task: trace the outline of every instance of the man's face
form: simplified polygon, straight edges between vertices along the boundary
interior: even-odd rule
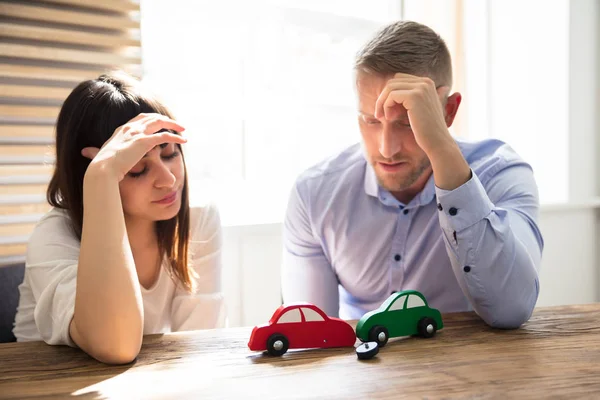
[[[358,118],[366,159],[373,167],[380,186],[392,193],[402,192],[408,190],[415,193],[421,190],[431,174],[431,164],[425,153],[417,144],[409,122],[406,109],[400,105],[396,106],[391,121],[382,116],[378,119],[374,117],[376,102],[390,77],[384,77],[358,72],[357,79],[357,85],[359,113]]]

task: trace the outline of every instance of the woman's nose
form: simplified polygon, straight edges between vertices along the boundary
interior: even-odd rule
[[[155,181],[155,187],[160,188],[168,188],[173,187],[176,182],[176,178],[171,170],[168,165],[162,164],[159,168],[158,166],[157,175]]]

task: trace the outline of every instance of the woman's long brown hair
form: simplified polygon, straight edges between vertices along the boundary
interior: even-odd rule
[[[47,199],[50,205],[67,211],[71,221],[71,228],[80,240],[83,226],[83,187],[84,175],[91,161],[80,154],[84,147],[101,147],[112,135],[117,128],[141,113],[158,113],[173,118],[167,108],[149,94],[145,93],[137,80],[123,73],[115,73],[100,76],[96,79],[84,81],[74,88],[63,104],[56,125],[56,165],[47,190]],[[171,220],[157,221],[155,226],[160,254],[167,259],[171,274],[178,279],[187,290],[193,290],[193,273],[188,266],[188,246],[190,231],[189,197],[187,175],[184,159],[184,182],[182,190],[180,211]]]

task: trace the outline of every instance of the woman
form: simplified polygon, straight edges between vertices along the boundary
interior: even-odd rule
[[[180,146],[187,141],[179,134],[185,129],[173,120],[168,110],[143,90],[137,81],[127,75],[102,75],[97,79],[81,82],[63,103],[56,126],[56,167],[47,192],[48,201],[54,208],[38,222],[28,245],[25,277],[20,289],[20,302],[13,331],[18,341],[43,340],[49,344],[65,344],[78,347],[102,362],[118,364],[131,362],[139,353],[143,334],[220,327],[224,319],[220,282],[221,266],[221,232],[219,216],[215,206],[207,205],[190,213],[186,169]]]

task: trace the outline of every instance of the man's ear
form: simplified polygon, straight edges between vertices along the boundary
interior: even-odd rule
[[[445,117],[447,128],[451,126],[454,120],[459,107],[461,103],[462,97],[460,93],[457,92],[448,97],[445,106]]]

